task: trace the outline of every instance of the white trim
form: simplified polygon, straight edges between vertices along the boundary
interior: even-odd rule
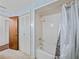
[[[35,48],[36,49],[35,45],[36,47],[35,42],[35,11],[33,10],[31,10],[31,25],[32,23],[31,30],[31,55],[34,59],[36,55],[35,52],[36,54],[35,50],[36,52]]]
[[[30,13],[30,57],[31,55],[31,12],[29,12],[26,14]]]

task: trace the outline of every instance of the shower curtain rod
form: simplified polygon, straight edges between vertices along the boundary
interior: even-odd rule
[[[64,3],[65,7],[69,7],[73,4],[75,4],[75,0],[71,0],[73,1],[66,2],[65,5]]]

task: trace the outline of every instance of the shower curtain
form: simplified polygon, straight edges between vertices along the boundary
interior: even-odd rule
[[[60,59],[77,59],[75,58],[77,45],[76,44],[77,40],[76,42],[77,38],[77,21],[76,17],[75,6],[74,2],[72,2],[68,5],[66,4],[62,6],[62,12],[61,17],[60,24],[59,28],[60,27],[59,29],[60,33],[59,31],[60,41]]]
[[[76,48],[77,46],[76,51],[76,58],[74,59],[79,59],[79,0],[75,0],[75,5],[76,13],[77,25],[77,36],[76,45],[77,45]]]

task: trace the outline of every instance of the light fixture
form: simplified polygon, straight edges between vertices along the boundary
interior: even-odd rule
[[[50,24],[51,27],[55,26],[53,25],[55,24]]]

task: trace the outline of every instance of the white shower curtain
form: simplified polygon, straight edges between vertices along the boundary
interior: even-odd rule
[[[60,25],[60,36],[59,34],[60,38],[60,59],[75,59],[76,50],[76,46],[77,34],[77,23],[75,9],[75,5],[72,1],[69,5],[63,5],[62,9],[62,13],[61,17],[62,15],[61,19],[62,18],[60,22],[61,22]]]
[[[75,5],[76,13],[77,25],[77,36],[76,45],[77,45],[76,48],[77,46],[76,51],[76,58],[74,59],[79,59],[79,0],[75,0]]]

